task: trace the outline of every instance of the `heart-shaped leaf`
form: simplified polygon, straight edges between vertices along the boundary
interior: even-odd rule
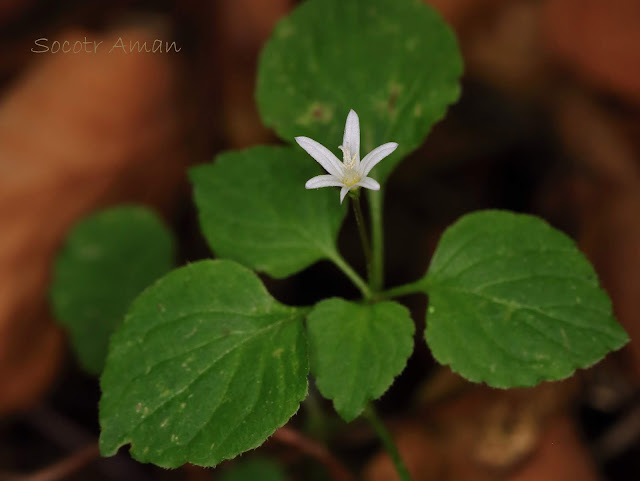
[[[316,173],[315,161],[300,149],[276,147],[256,147],[240,152],[230,152],[219,156],[214,163],[195,167],[190,173],[201,226],[211,248],[219,257],[230,258],[256,270],[278,278],[289,276],[320,260],[337,257],[336,241],[346,210],[339,203],[338,189],[305,190],[305,182]]]
[[[569,376],[578,368],[587,368],[627,342],[628,336],[615,320],[607,294],[599,287],[597,277],[591,265],[579,251],[572,240],[537,217],[501,211],[481,211],[464,216],[443,234],[424,282],[429,298],[426,339],[436,359],[468,379],[503,388],[534,385],[546,380],[559,380]]]
[[[131,444],[130,452],[136,459],[166,467],[176,467],[186,463],[211,466],[258,446],[297,411],[300,401],[306,396],[308,366],[306,341],[303,331],[303,311],[280,304],[271,297],[254,273],[231,261],[202,261],[171,272],[137,298],[123,322],[113,336],[101,384],[100,421],[101,427],[100,448],[103,455],[112,455],[124,444]]]

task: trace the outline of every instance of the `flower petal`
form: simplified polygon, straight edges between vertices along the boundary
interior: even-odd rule
[[[349,161],[355,154],[356,158],[356,166],[359,162],[360,158],[360,133],[359,118],[356,112],[352,108],[347,117],[344,133],[342,146],[349,154]]]
[[[357,183],[354,187],[361,187],[373,190],[380,190],[380,185],[377,181],[370,177],[365,177]]]
[[[362,161],[360,165],[360,172],[362,176],[366,176],[379,162],[394,151],[395,151],[398,146],[398,144],[394,142],[390,142],[382,145],[378,147],[366,155]]]
[[[322,166],[328,173],[337,177],[341,177],[343,170],[342,164],[334,154],[321,144],[307,137],[296,137],[295,139],[298,144]]]
[[[326,187],[337,186],[345,186],[340,180],[335,177],[331,175],[320,175],[312,178],[307,181],[305,185],[305,189],[314,189]]]
[[[340,203],[342,204],[343,201],[345,197],[351,188],[352,187],[349,187],[343,186],[340,192]]]

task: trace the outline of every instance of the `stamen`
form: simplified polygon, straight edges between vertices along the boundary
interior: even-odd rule
[[[341,146],[337,147],[343,152],[343,163],[347,169],[353,169],[356,165],[356,158],[358,154],[357,152],[352,155],[354,156],[351,156],[349,151],[347,147],[341,145]]]

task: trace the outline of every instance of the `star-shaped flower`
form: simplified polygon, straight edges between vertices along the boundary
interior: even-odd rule
[[[307,189],[312,189],[335,186],[341,187],[340,196],[340,203],[351,189],[362,187],[374,190],[380,190],[380,183],[366,175],[383,159],[389,155],[397,148],[398,144],[394,142],[386,143],[371,151],[360,161],[360,129],[358,116],[354,110],[350,110],[346,122],[342,145],[338,147],[343,151],[343,163],[331,151],[319,143],[307,137],[295,137],[296,142],[308,153],[327,171],[329,175],[320,175],[312,178],[304,184]]]

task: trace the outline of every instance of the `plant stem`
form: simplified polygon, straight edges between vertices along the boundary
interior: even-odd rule
[[[377,298],[385,299],[418,293],[425,293],[426,287],[426,282],[425,277],[414,282],[395,287],[381,292],[377,294]]]
[[[369,405],[363,415],[367,419],[382,442],[390,457],[393,463],[400,480],[405,481],[412,481],[411,475],[409,473],[407,468],[402,459],[395,443],[391,435],[382,422],[372,405]]]
[[[337,459],[323,446],[299,432],[285,426],[279,429],[273,434],[273,438],[281,443],[286,444],[295,448],[307,455],[314,458],[326,467],[334,481],[356,481],[355,476],[349,472],[343,464]]]
[[[361,207],[360,198],[360,190],[350,192],[351,201],[361,241],[366,263],[367,276],[371,286],[372,272],[372,252],[366,225]]]
[[[379,192],[371,191],[369,197],[370,214],[372,226],[372,269],[370,281],[370,285],[373,291],[377,291],[381,290],[383,286],[384,270],[384,246],[383,223],[383,210],[382,206],[384,193],[383,186]]]
[[[332,261],[353,283],[360,291],[364,298],[368,300],[372,297],[372,293],[369,287],[362,277],[358,274],[353,269],[337,251],[332,253],[328,254],[328,259]]]

